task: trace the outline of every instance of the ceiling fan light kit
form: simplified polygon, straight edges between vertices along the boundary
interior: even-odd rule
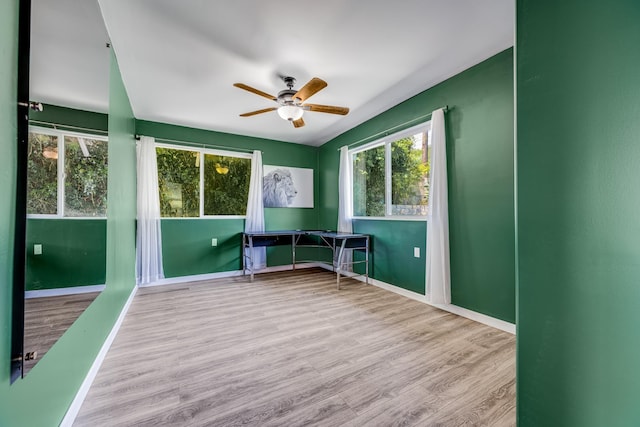
[[[282,119],[292,122],[295,128],[303,127],[305,123],[302,119],[304,111],[312,111],[333,114],[346,115],[350,110],[345,107],[327,106],[312,104],[303,104],[307,99],[327,86],[326,82],[316,77],[312,79],[299,90],[297,91],[293,89],[296,81],[294,77],[283,77],[283,81],[288,88],[279,92],[277,97],[241,83],[235,83],[234,86],[266,98],[276,102],[281,106],[268,108],[241,114],[240,117],[248,117],[259,114],[276,110]]]
[[[278,108],[277,111],[280,117],[285,120],[292,121],[300,119],[303,115],[304,111],[301,107],[294,105],[283,105]]]

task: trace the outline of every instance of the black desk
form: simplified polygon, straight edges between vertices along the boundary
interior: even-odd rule
[[[370,236],[365,234],[336,232],[332,231],[290,230],[283,230],[279,231],[251,232],[243,232],[243,276],[249,270],[252,281],[254,277],[253,248],[277,246],[290,246],[292,253],[292,266],[294,271],[296,264],[296,247],[315,247],[332,249],[333,270],[337,273],[337,286],[340,290],[340,278],[345,266],[361,263],[365,263],[365,280],[368,285]],[[365,251],[365,259],[360,261],[351,260],[350,262],[344,262],[344,253],[348,249]]]

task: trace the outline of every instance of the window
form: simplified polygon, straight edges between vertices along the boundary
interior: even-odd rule
[[[251,168],[251,154],[236,153],[205,149],[190,149],[158,144],[156,149],[158,166],[158,174],[161,212],[162,217],[242,216],[246,214]]]
[[[352,155],[353,199],[353,214],[357,217],[424,217],[427,213],[429,190],[429,136],[430,123],[426,123],[351,151]]]
[[[246,215],[251,168],[251,159],[209,154],[204,154],[204,215]]]
[[[354,192],[353,196],[354,204],[353,212],[355,216],[385,216],[385,145],[380,145],[354,154],[353,159],[353,170]]]
[[[106,217],[107,195],[108,144],[106,138],[96,136],[38,128],[31,128],[28,143],[27,202],[27,212],[30,216],[45,217]]]
[[[200,153],[196,151],[158,147],[156,148],[161,217],[199,217],[200,205]]]

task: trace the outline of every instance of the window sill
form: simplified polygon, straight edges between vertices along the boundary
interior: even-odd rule
[[[428,217],[408,216],[404,217],[400,216],[376,217],[365,217],[359,216],[357,217],[352,217],[353,220],[377,221],[421,221],[426,222]]]
[[[69,217],[53,215],[46,215],[32,214],[27,215],[27,219],[40,219],[63,220],[106,220],[107,218],[103,216],[101,217]]]
[[[241,219],[246,219],[246,216],[242,215],[221,215],[217,216],[213,216],[191,217],[161,217],[160,220],[218,220]]]

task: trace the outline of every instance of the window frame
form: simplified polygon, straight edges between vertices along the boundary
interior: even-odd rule
[[[88,133],[84,132],[70,131],[38,126],[29,125],[28,134],[35,133],[57,137],[57,148],[58,152],[57,167],[57,214],[26,214],[27,219],[57,219],[80,220],[105,220],[108,215],[100,216],[65,216],[65,165],[65,136],[80,138],[84,138],[102,141],[109,143],[108,136]],[[107,172],[109,167],[109,159],[107,162]]]
[[[385,216],[360,216],[352,215],[352,219],[359,220],[375,220],[410,221],[427,221],[427,215],[396,215],[392,214],[392,152],[391,147],[394,142],[408,136],[412,136],[417,133],[426,131],[428,135],[427,142],[431,141],[431,120],[426,121],[402,130],[382,137],[373,141],[348,150],[349,160],[350,174],[353,180],[354,174],[354,155],[379,147],[385,146]],[[352,193],[354,183],[352,181]],[[429,204],[426,205],[428,210]],[[353,204],[351,208],[353,212]]]
[[[204,155],[213,155],[240,158],[249,159],[251,167],[252,157],[252,153],[247,153],[234,151],[184,145],[179,145],[159,142],[155,142],[155,148],[160,148],[186,151],[197,152],[199,157],[199,216],[187,217],[167,217],[161,216],[160,220],[185,220],[208,219],[246,219],[246,215],[204,215]]]

